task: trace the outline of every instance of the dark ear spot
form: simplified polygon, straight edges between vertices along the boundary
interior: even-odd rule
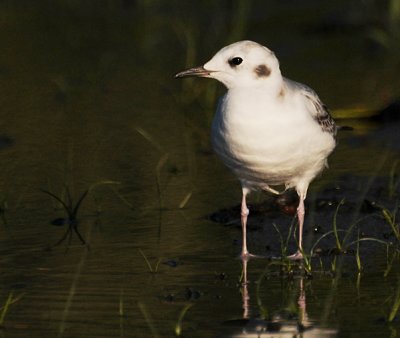
[[[271,71],[266,65],[262,64],[260,65],[258,65],[254,70],[255,74],[256,72],[257,77],[268,77],[270,75]]]

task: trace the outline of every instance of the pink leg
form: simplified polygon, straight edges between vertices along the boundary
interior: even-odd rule
[[[303,228],[305,211],[304,204],[304,194],[300,194],[300,198],[299,205],[297,209],[297,214],[299,225],[299,251],[301,252],[303,248],[302,247],[302,240]]]
[[[244,188],[243,189],[242,199],[241,208],[241,215],[242,235],[242,251],[241,255],[242,259],[246,259],[249,257],[249,253],[247,249],[247,236],[246,232],[247,220],[249,214],[249,210],[247,207],[246,200],[246,196],[248,192],[248,190]]]
[[[300,198],[299,204],[297,209],[297,213],[299,228],[299,230],[298,249],[296,253],[288,257],[289,259],[298,260],[303,259],[302,250],[302,239],[304,220],[305,211],[304,204],[304,193],[299,193],[299,200]]]

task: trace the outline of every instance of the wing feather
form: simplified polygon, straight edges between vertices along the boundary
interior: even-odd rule
[[[319,124],[324,132],[328,132],[334,136],[336,136],[337,131],[337,127],[326,105],[322,103],[322,102],[314,90],[309,87],[305,85],[291,80],[285,79],[285,80],[305,97],[311,106],[310,112],[315,121]]]
[[[315,120],[319,123],[323,131],[336,135],[337,129],[336,125],[333,119],[330,114],[328,107],[320,100],[318,96],[311,88],[307,87],[303,87],[302,93],[313,105],[315,109],[313,116]]]

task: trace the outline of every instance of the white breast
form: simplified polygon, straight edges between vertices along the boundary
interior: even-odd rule
[[[243,90],[239,93],[230,91],[222,98],[213,121],[212,130],[212,141],[215,152],[219,155],[225,164],[236,174],[243,184],[253,188],[262,188],[266,185],[277,185],[284,184],[289,187],[296,186],[300,184],[308,184],[323,168],[326,163],[326,159],[335,146],[334,138],[329,133],[324,132],[308,111],[300,96],[290,95],[290,101],[284,97],[273,99],[252,90],[247,92]],[[258,104],[244,104],[244,102],[253,102]]]

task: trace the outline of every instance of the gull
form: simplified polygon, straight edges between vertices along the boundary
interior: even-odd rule
[[[202,66],[188,69],[176,74],[176,78],[195,76],[215,79],[225,85],[227,92],[219,101],[212,124],[211,137],[214,150],[228,168],[230,168],[240,181],[242,189],[241,211],[242,239],[241,258],[246,260],[255,255],[250,254],[247,248],[246,227],[249,210],[246,203],[246,197],[252,190],[262,190],[275,194],[280,194],[273,186],[284,186],[284,190],[294,188],[299,196],[299,204],[297,208],[298,228],[298,252],[288,257],[295,260],[303,258],[302,238],[305,211],[304,202],[310,182],[327,166],[327,159],[336,146],[336,126],[327,108],[312,89],[305,85],[288,79],[282,76],[278,59],[270,49],[252,41],[239,41],[223,48]]]

